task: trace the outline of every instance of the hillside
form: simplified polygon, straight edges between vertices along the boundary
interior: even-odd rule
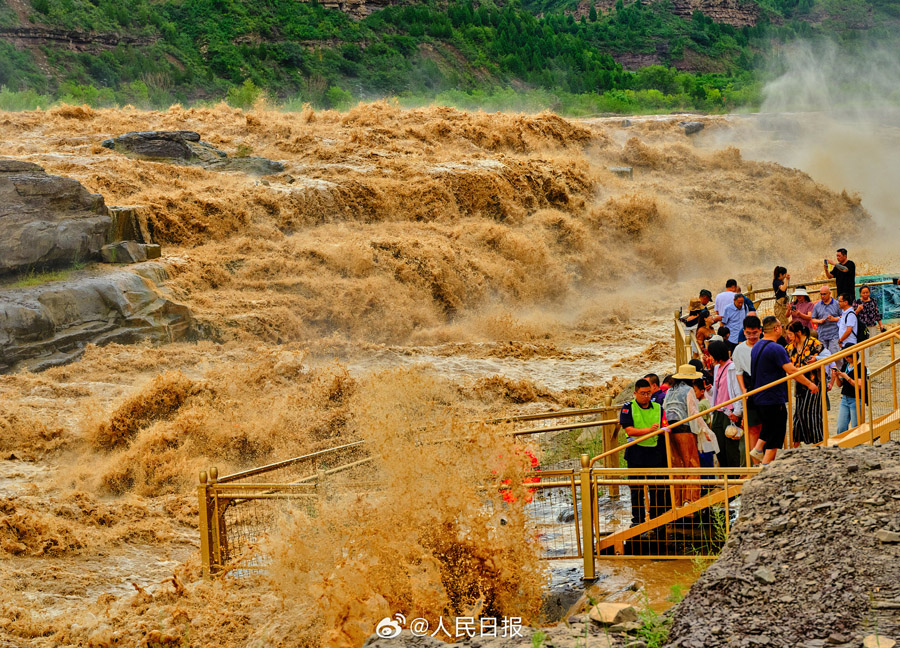
[[[854,43],[862,36],[882,37],[896,34],[900,5],[896,0],[838,2],[834,0],[669,0],[625,3],[613,0],[516,0],[500,5],[469,0],[393,5],[391,0],[329,0],[324,3],[289,0],[127,0],[0,0],[0,84],[10,92],[32,91],[47,97],[28,96],[20,107],[8,96],[0,108],[33,107],[54,98],[96,105],[126,104],[161,107],[171,103],[223,98],[230,90],[233,105],[250,105],[261,88],[278,99],[324,107],[345,107],[355,99],[391,95],[431,98],[442,93],[490,93],[505,88],[562,94],[604,96],[590,109],[612,111],[685,109],[721,110],[758,101],[758,71],[778,45],[798,37],[829,37]]]

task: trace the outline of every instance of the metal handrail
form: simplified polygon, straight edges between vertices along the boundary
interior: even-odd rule
[[[488,424],[493,424],[509,422],[539,420],[557,418],[563,418],[595,414],[600,414],[614,406],[610,405],[590,408],[550,411],[534,414],[520,415],[501,418],[488,419],[483,421],[472,421],[472,423],[482,422]]]
[[[900,363],[900,358],[898,358],[889,362],[883,366],[869,373],[869,378],[870,380],[874,378],[892,367]]]
[[[566,424],[562,425],[548,427],[536,428],[511,432],[512,436],[518,436],[534,434],[545,432],[550,432],[570,430],[608,425],[612,425],[618,423],[618,419],[609,419],[607,420],[599,420]]]
[[[667,428],[671,429],[685,424],[709,414],[724,407],[745,399],[791,380],[797,381],[797,377],[826,366],[842,358],[853,355],[892,337],[900,338],[900,327],[893,327],[859,344],[854,345],[837,353],[800,368],[794,373],[740,395],[729,400],[685,418],[675,423],[671,423],[666,427],[642,436],[592,458],[589,465],[591,466],[599,460],[607,457],[638,443],[665,433]]]
[[[788,292],[792,289],[802,286],[806,288],[827,285],[836,287],[835,279],[824,279],[789,283],[787,287]],[[743,293],[747,296],[756,304],[762,301],[767,301],[775,298],[773,295],[758,296],[764,293],[772,293],[774,292],[770,287],[757,290],[747,289],[749,290]],[[865,286],[873,286],[894,285],[893,281],[867,281],[855,283],[855,288],[858,289]]]
[[[216,483],[221,484],[279,469],[307,460],[362,445],[366,442],[361,440],[355,442],[323,450],[259,467],[246,470],[219,478]]]

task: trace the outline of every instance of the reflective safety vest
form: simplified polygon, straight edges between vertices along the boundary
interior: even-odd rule
[[[642,429],[648,428],[655,424],[662,426],[662,408],[658,403],[651,401],[648,408],[642,408],[634,401],[631,402],[631,413],[635,428]],[[647,447],[655,447],[659,439],[659,435],[657,435],[645,440],[639,441],[636,445]],[[634,438],[644,438],[642,436]]]

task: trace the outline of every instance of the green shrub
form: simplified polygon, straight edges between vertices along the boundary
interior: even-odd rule
[[[254,84],[252,80],[246,79],[241,86],[235,86],[229,89],[227,93],[226,100],[228,104],[234,107],[246,110],[252,107],[255,102],[263,95],[263,91]]]
[[[353,95],[349,92],[337,86],[332,86],[325,92],[324,99],[324,104],[326,108],[338,110],[347,110],[353,103]]]
[[[34,110],[38,108],[45,109],[51,104],[52,100],[48,95],[39,94],[33,90],[15,91],[11,91],[5,86],[0,86],[0,110],[7,111],[17,111]]]

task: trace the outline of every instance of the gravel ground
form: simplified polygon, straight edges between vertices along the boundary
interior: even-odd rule
[[[835,448],[808,448],[788,451],[745,487],[741,499],[741,514],[718,560],[695,583],[684,600],[674,610],[669,647],[685,648],[747,647],[751,646],[816,648],[844,646],[858,648],[869,634],[900,640],[900,443],[892,442],[879,447]]]

